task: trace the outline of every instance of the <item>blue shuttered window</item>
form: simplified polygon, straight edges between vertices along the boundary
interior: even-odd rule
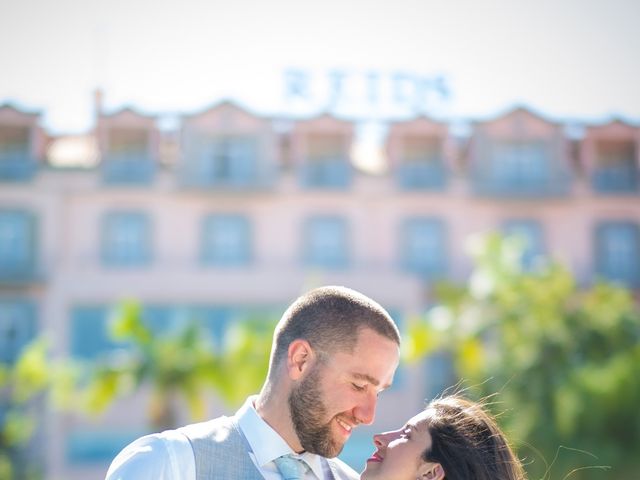
[[[498,184],[507,188],[523,188],[540,189],[544,187],[549,178],[550,168],[548,154],[543,143],[523,143],[515,142],[505,143],[495,145],[492,166],[494,178]]]
[[[15,210],[0,210],[0,280],[18,280],[28,278],[33,275],[35,267],[35,220],[32,214],[28,212]]]
[[[318,134],[308,137],[307,155],[301,169],[301,184],[308,188],[331,189],[345,189],[350,185],[352,178],[352,168],[349,157],[348,146],[346,140],[343,135],[323,134]]]
[[[112,212],[103,217],[102,234],[102,254],[103,262],[109,266],[128,267],[148,265],[152,260],[151,246],[151,229],[150,220],[144,212]]]
[[[600,193],[620,194],[637,192],[640,185],[640,169],[638,163],[635,145],[633,141],[600,141],[596,147],[596,164],[592,178],[592,185]]]
[[[477,141],[480,147],[480,153],[474,164],[474,190],[481,195],[511,196],[522,197],[532,196],[565,195],[569,186],[570,176],[557,157],[555,143],[547,140],[532,140],[530,141],[502,141],[488,142]]]
[[[155,171],[155,163],[150,154],[149,145],[149,132],[144,129],[131,128],[125,129],[119,128],[109,130],[109,138],[108,149],[102,161],[103,178],[106,183],[116,185],[126,185],[147,184],[152,181]]]
[[[516,237],[522,242],[522,249],[521,264],[524,270],[532,270],[540,260],[545,250],[544,245],[543,232],[540,223],[534,220],[522,219],[513,219],[505,222],[502,228],[505,235]]]
[[[347,226],[344,218],[329,216],[316,216],[308,219],[305,225],[304,235],[303,258],[305,265],[313,267],[328,268],[343,268],[347,266],[348,262],[348,249]]]
[[[35,305],[29,301],[21,300],[0,299],[0,363],[11,363],[15,361],[26,344],[33,340],[36,334],[36,312]]]
[[[250,263],[252,254],[252,235],[249,220],[241,215],[211,215],[204,219],[201,241],[201,258],[203,263],[207,265],[232,266],[246,265]]]
[[[444,188],[447,180],[446,170],[443,158],[441,140],[435,138],[419,136],[407,136],[403,142],[403,155],[397,169],[397,178],[401,187],[406,190],[440,190]]]
[[[217,185],[234,187],[255,185],[259,180],[258,169],[258,143],[256,138],[248,136],[231,136],[227,137],[216,137],[202,140],[197,154],[198,158],[197,178],[190,179],[193,183],[205,186],[213,186]]]
[[[4,125],[0,125],[0,182],[8,181],[11,182],[21,182],[30,180],[36,172],[37,166],[36,162],[32,157],[30,150],[30,130],[28,127]]]
[[[410,218],[405,221],[402,228],[401,250],[400,254],[403,267],[409,271],[431,279],[445,276],[447,269],[447,254],[445,229],[441,220],[429,218]]]
[[[596,272],[607,279],[613,281],[618,282],[630,287],[640,287],[640,226],[632,222],[603,222],[597,226],[595,234],[596,254]]]

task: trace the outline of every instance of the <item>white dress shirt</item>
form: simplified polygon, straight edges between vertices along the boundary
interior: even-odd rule
[[[190,443],[186,436],[175,430],[169,430],[161,433],[148,435],[136,440],[123,449],[113,461],[106,475],[106,480],[195,480],[195,463],[194,454]],[[251,448],[250,457],[256,467],[266,480],[282,480],[274,461],[277,457],[288,454],[295,454],[282,437],[261,418],[255,409],[253,403],[256,397],[249,397],[236,415],[240,428]],[[304,476],[304,480],[324,480],[332,478],[328,462],[320,456],[306,452],[298,456],[309,466]]]

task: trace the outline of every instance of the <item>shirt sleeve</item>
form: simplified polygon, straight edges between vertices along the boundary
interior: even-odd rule
[[[154,434],[139,438],[123,449],[113,461],[106,475],[106,480],[195,480],[195,463],[193,451],[187,437],[173,429],[159,434]]]

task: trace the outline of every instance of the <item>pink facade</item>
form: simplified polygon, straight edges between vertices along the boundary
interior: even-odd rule
[[[14,304],[32,303],[38,312],[27,320],[51,335],[58,354],[90,355],[91,313],[130,297],[171,312],[185,307],[218,313],[259,306],[279,311],[301,292],[321,284],[343,284],[360,290],[386,305],[400,321],[423,311],[431,302],[429,286],[440,277],[464,282],[471,268],[464,248],[470,235],[495,229],[527,235],[533,264],[537,255],[550,255],[567,264],[584,284],[600,275],[640,288],[640,234],[640,128],[619,122],[587,127],[582,140],[568,139],[563,125],[519,108],[495,119],[473,123],[469,138],[454,138],[447,124],[423,118],[391,124],[386,138],[387,172],[379,175],[359,171],[349,160],[355,136],[355,124],[328,116],[296,121],[262,118],[227,102],[184,118],[179,132],[160,132],[154,119],[126,109],[113,115],[99,114],[95,130],[102,164],[88,169],[38,168],[30,178],[11,178],[11,168],[2,170],[4,160],[44,158],[46,139],[35,118],[10,108],[0,108],[0,140],[11,137],[14,127],[25,126],[29,129],[28,155],[14,155],[11,147],[0,146],[0,178],[0,225],[11,239],[0,243],[0,333],[12,322],[28,321],[8,313]],[[102,479],[108,462],[91,445],[105,445],[113,432],[143,433],[145,392],[119,403],[97,422],[64,415],[47,418],[47,478]],[[436,378],[442,373],[422,365],[404,368],[397,386],[383,396],[373,430],[397,426],[442,386]],[[15,262],[16,255],[1,253],[28,241],[24,263]],[[212,400],[211,415],[226,410]],[[368,448],[365,434],[357,441]]]

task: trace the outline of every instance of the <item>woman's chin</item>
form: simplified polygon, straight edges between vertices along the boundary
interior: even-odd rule
[[[365,469],[361,472],[360,477],[361,480],[373,480],[375,477],[375,472],[377,469],[377,464],[372,464],[374,463],[367,462]]]

